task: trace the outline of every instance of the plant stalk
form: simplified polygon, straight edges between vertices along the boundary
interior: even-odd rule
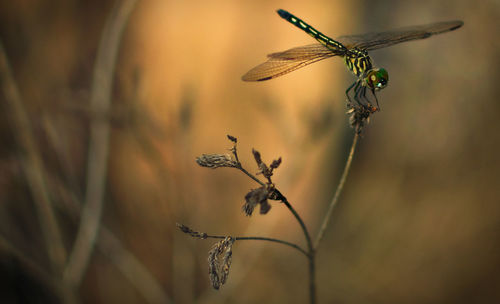
[[[341,193],[344,187],[345,182],[350,169],[353,157],[357,144],[359,137],[358,132],[355,132],[354,138],[352,143],[348,157],[341,178],[334,195],[330,203],[317,237],[315,241],[313,246],[314,250],[317,250],[320,243],[328,226],[333,210],[337,203]]]

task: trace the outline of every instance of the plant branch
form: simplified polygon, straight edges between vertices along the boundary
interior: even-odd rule
[[[237,169],[238,169],[255,181],[261,185],[262,186],[266,185],[265,184],[265,183],[259,180],[259,179],[242,167],[240,163],[238,163],[238,165]]]
[[[259,240],[273,242],[283,244],[289,246],[298,250],[302,253],[307,257],[309,257],[309,256],[308,252],[299,246],[293,243],[286,241],[278,239],[271,238],[265,237],[235,237],[235,240]]]
[[[292,213],[300,225],[306,239],[307,245],[309,251],[313,253],[314,249],[312,245],[312,241],[309,233],[305,224],[299,215],[296,211],[291,205],[285,197],[282,201],[286,206]]]
[[[294,244],[291,244],[292,247],[298,249],[302,252],[308,257],[309,263],[309,281],[310,299],[310,303],[312,304],[316,303],[316,297],[315,274],[315,248],[313,245],[311,237],[304,222],[300,216],[290,203],[288,202],[287,198],[280,193],[279,190],[275,189],[275,194],[277,194],[279,200],[288,208],[295,218],[299,224],[302,230],[307,243],[307,252]],[[262,186],[266,185],[265,184],[247,171],[243,168],[238,161],[238,167],[241,171],[254,180]],[[237,158],[236,150],[237,149],[233,148],[233,153]],[[270,184],[271,184],[270,175],[268,178]],[[281,242],[283,241],[277,240],[272,240],[275,241]]]
[[[348,157],[341,178],[334,195],[329,205],[328,209],[324,218],[317,237],[313,247],[316,251],[321,241],[328,226],[333,210],[337,203],[344,186],[346,179],[350,169],[353,157],[357,144],[359,137],[359,133],[355,132],[354,138],[352,143]]]
[[[282,244],[293,248],[299,251],[307,257],[310,258],[309,253],[305,250],[296,244],[286,241],[278,239],[266,237],[232,237],[236,240],[256,240],[272,242]],[[202,234],[199,236],[191,236],[203,239],[209,238],[220,239],[225,239],[227,236],[210,235],[206,234]]]
[[[316,302],[316,293],[315,274],[315,252],[314,252],[310,255],[309,260],[309,268],[308,266],[309,272],[309,288],[310,304],[315,304]]]
[[[305,224],[299,215],[296,211],[291,205],[288,201],[285,196],[284,196],[276,189],[277,193],[279,193],[280,201],[284,203],[286,206],[292,213],[300,225],[302,229],[307,242],[308,249],[311,253],[313,250],[312,241],[309,233]],[[241,166],[241,163],[238,162],[238,164],[237,168],[262,186],[265,186],[265,183],[261,181]],[[236,157],[236,155],[238,154],[234,153]]]
[[[28,187],[34,201],[40,223],[40,227],[51,264],[56,273],[60,273],[66,260],[66,253],[52,203],[46,183],[46,179],[44,175],[44,170],[43,161],[32,130],[31,123],[20,95],[17,85],[14,80],[10,66],[1,41],[0,42],[0,83],[5,96],[6,109],[11,112],[5,116],[10,117],[13,133],[15,135],[18,146],[22,153],[21,154],[24,175],[26,176]]]
[[[307,243],[308,248],[309,268],[309,277],[310,303],[312,304],[316,303],[315,270],[315,250],[312,244],[312,240],[305,224],[299,215],[285,197],[283,197],[282,201],[291,212],[299,223],[301,227]]]
[[[94,71],[90,101],[91,112],[95,115],[91,120],[87,169],[87,185],[83,209],[79,227],[74,246],[64,272],[64,279],[77,287],[82,279],[86,270],[98,235],[106,186],[106,182],[109,148],[109,142],[110,132],[109,121],[102,119],[102,114],[108,113],[110,108],[114,74],[117,56],[122,35],[128,20],[137,0],[128,0],[124,1],[117,1],[105,25],[99,46]]]

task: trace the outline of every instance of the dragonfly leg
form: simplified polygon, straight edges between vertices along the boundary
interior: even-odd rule
[[[360,81],[359,80],[356,84],[355,88],[354,86],[355,93],[354,98],[356,102],[358,105],[363,107],[366,108],[367,106],[364,101],[366,100],[365,96],[364,95],[364,89],[367,89],[363,86],[362,86]]]
[[[378,111],[380,111],[380,108],[377,96],[376,97],[376,93],[374,89],[371,90],[374,97],[375,97],[377,108]]]
[[[362,102],[361,102],[359,98],[360,96],[360,92],[362,89],[361,82],[358,80],[355,85],[354,90],[355,94],[354,95],[354,99],[359,106],[364,106]]]
[[[377,103],[377,107],[373,106],[370,100],[366,94],[367,88],[368,87],[364,86],[360,88],[360,92],[359,96],[364,102],[362,105],[365,109],[372,113],[379,110],[378,104],[378,100],[373,90],[371,90],[374,96]]]
[[[365,104],[369,107],[371,107],[371,104],[369,99],[367,98],[366,93],[366,86],[364,86],[361,88],[361,92],[360,96],[363,101],[365,101]]]
[[[356,83],[355,81],[352,85],[351,84],[345,92],[346,95],[349,102],[350,103],[352,104],[353,103],[349,95],[349,93],[358,82],[357,80]]]

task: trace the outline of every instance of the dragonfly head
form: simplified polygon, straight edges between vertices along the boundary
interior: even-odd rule
[[[368,86],[369,87],[373,90],[377,91],[386,87],[388,83],[388,72],[383,68],[379,68],[381,69],[373,69],[368,72],[365,78],[365,81]]]

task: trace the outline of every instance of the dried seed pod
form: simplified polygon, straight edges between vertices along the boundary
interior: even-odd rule
[[[205,239],[207,238],[207,234],[202,232],[195,231],[190,228],[189,227],[182,224],[176,223],[176,226],[183,232],[190,235],[192,237],[196,238]]]
[[[357,133],[361,133],[364,126],[369,122],[371,114],[375,113],[379,109],[362,105],[356,105],[349,103],[348,108],[347,114],[350,114],[349,121],[351,126],[355,128]]]
[[[261,157],[260,152],[254,149],[252,149],[252,152],[254,156],[256,162],[259,167],[260,167],[263,162],[262,161]]]
[[[229,236],[223,240],[216,243],[209,252],[208,258],[209,272],[209,277],[212,284],[213,288],[218,290],[226,281],[228,276],[230,267],[232,260],[232,246],[235,240]]]
[[[228,154],[204,154],[201,156],[196,158],[196,161],[200,166],[214,169],[222,167],[237,167],[238,165],[237,161],[236,161]]]
[[[282,161],[282,159],[280,156],[278,159],[273,161],[270,166],[271,169],[275,169],[278,168]]]

